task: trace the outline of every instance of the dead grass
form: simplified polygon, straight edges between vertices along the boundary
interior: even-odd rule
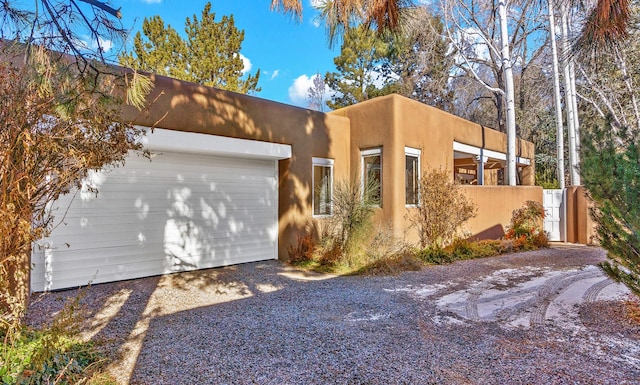
[[[629,300],[625,302],[626,313],[630,320],[630,321],[640,325],[640,300],[636,298],[635,299]]]

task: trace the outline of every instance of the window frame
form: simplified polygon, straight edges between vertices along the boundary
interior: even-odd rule
[[[412,208],[420,206],[420,187],[421,177],[420,173],[421,169],[421,150],[419,149],[409,147],[405,147],[405,179],[405,207]],[[408,203],[407,200],[407,170],[407,157],[417,158],[417,171],[415,177],[415,181],[417,188],[415,192],[415,203]]]
[[[365,175],[365,158],[368,157],[379,156],[380,160],[380,168],[379,173],[380,177],[379,194],[379,200],[378,204],[373,204],[372,207],[378,207],[382,208],[383,196],[383,160],[382,147],[373,148],[361,150],[361,163],[360,161],[361,169],[361,199],[365,200],[364,199],[364,193],[366,180]]]
[[[332,159],[316,157],[312,157],[312,217],[317,218],[329,217],[333,216],[334,171],[334,160]],[[316,167],[323,167],[329,169],[329,213],[324,213],[316,214],[316,195],[317,193],[315,183]]]

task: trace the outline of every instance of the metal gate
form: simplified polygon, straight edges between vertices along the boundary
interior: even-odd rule
[[[543,205],[545,209],[544,229],[548,234],[550,241],[566,241],[565,217],[566,213],[565,202],[566,202],[564,190],[562,189],[547,189],[543,191]]]

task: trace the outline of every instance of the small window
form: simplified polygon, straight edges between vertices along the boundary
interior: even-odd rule
[[[333,197],[332,193],[333,185],[333,160],[321,158],[313,158],[312,162],[313,164],[312,174],[313,184],[313,216],[328,216],[332,215],[332,203]]]
[[[420,167],[420,150],[411,148],[405,147],[405,204],[408,206],[417,206],[419,203],[419,189]]]
[[[362,172],[363,194],[365,189],[369,188],[371,203],[377,206],[381,206],[382,200],[382,149],[375,149],[365,150],[361,152],[362,160]]]

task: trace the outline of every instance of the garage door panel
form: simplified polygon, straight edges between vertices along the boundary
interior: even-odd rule
[[[277,176],[275,160],[246,159],[175,153],[163,153],[155,156],[151,162],[143,158],[130,157],[124,167],[90,175],[86,183],[100,190],[98,196],[84,189],[76,194],[72,202],[71,195],[58,200],[59,214],[66,213],[63,223],[54,230],[51,237],[40,243],[50,246],[48,250],[34,251],[33,289],[37,291],[88,284],[87,277],[92,277],[94,283],[193,269],[276,258],[277,226]],[[46,279],[38,278],[44,272]]]
[[[140,250],[132,255],[131,251],[124,247],[107,250],[101,249],[83,254],[77,251],[72,252],[62,260],[56,261],[50,269],[42,267],[34,270],[33,285],[46,285],[45,277],[48,270],[54,275],[56,284],[62,287],[72,287],[86,285],[90,282],[94,283],[156,275],[188,270],[214,267],[254,261],[256,254],[263,253],[263,257],[259,260],[272,259],[265,245],[233,245],[238,247],[229,248],[228,252],[215,255],[215,258],[207,258],[206,253],[199,256],[179,256],[163,253],[164,259],[159,261],[158,256],[161,252],[157,250]]]
[[[181,237],[170,235],[147,239],[132,239],[122,240],[115,236],[111,236],[110,239],[95,242],[85,241],[70,242],[69,246],[61,245],[51,250],[54,254],[60,254],[64,253],[66,260],[76,257],[79,259],[85,258],[90,259],[95,252],[116,253],[118,249],[123,249],[125,254],[131,253],[130,249],[141,248],[154,248],[159,252],[167,252],[168,248],[172,250],[178,247],[187,248],[190,250],[201,250],[205,252],[222,248],[228,248],[232,245],[235,247],[244,247],[248,245],[266,245],[273,244],[268,234],[261,233],[253,237],[239,237],[226,234],[215,235],[209,235],[206,237],[195,237],[190,234]],[[117,243],[118,246],[112,246]]]

